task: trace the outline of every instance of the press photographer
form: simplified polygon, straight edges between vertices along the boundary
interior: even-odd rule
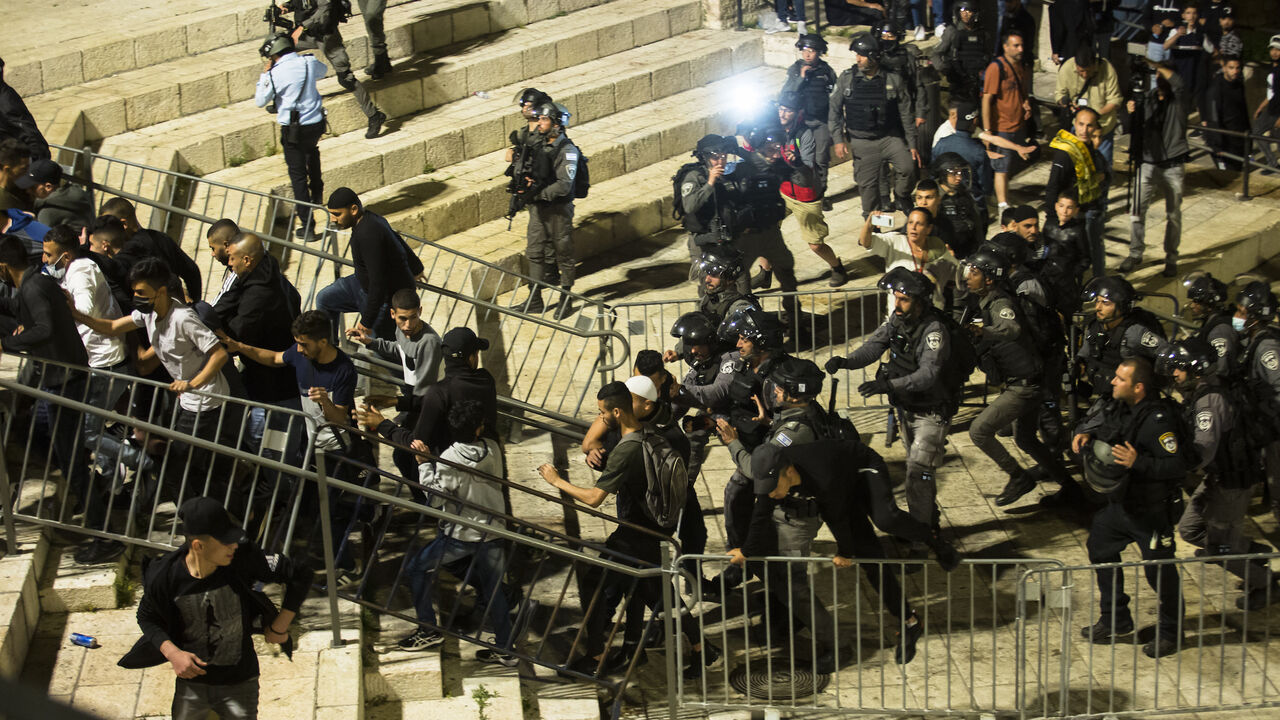
[[[1135,72],[1134,99],[1126,103],[1130,118],[1130,134],[1136,147],[1130,156],[1141,157],[1141,164],[1131,191],[1131,230],[1129,254],[1119,267],[1120,272],[1127,273],[1141,263],[1145,247],[1145,215],[1158,185],[1164,197],[1167,219],[1164,238],[1164,277],[1173,277],[1176,273],[1176,265],[1182,225],[1181,208],[1186,163],[1189,153],[1187,139],[1187,115],[1182,111],[1185,88],[1183,80],[1170,68],[1144,59],[1134,63],[1147,72]],[[1154,84],[1147,80],[1154,75]]]

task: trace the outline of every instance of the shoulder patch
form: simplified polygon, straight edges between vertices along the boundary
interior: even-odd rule
[[[1225,356],[1227,349],[1227,342],[1226,338],[1213,338],[1210,343],[1217,353],[1218,357],[1221,358]]]
[[[1197,430],[1202,432],[1210,430],[1213,424],[1213,414],[1209,411],[1205,410],[1198,413],[1195,418]]]
[[[777,444],[784,447],[789,447],[794,441],[784,432],[779,432],[774,438]]]
[[[720,370],[720,374],[729,374],[735,371],[734,363],[731,361],[726,361],[721,365]]]
[[[1006,307],[1001,309],[998,313],[998,317],[1002,319],[1008,320],[1012,320],[1016,317],[1013,309],[1009,307]]]
[[[574,152],[568,152],[566,155],[566,159],[568,163],[566,170],[569,179],[574,181],[578,168],[578,155]]]
[[[926,347],[931,351],[935,351],[939,349],[941,344],[942,335],[941,331],[934,331],[927,334],[925,338]]]
[[[681,195],[684,196],[690,194],[696,188],[696,183],[692,182],[684,182],[681,187]]]
[[[1275,350],[1270,350],[1264,353],[1263,353],[1260,359],[1262,366],[1268,370],[1274,371],[1280,368],[1280,358]]]
[[[1159,436],[1159,441],[1162,447],[1170,454],[1176,454],[1178,450],[1178,443],[1175,433],[1171,432],[1166,432]]]
[[[1143,347],[1154,348],[1159,345],[1160,339],[1154,332],[1147,330],[1149,331],[1144,331],[1140,339],[1140,343]]]

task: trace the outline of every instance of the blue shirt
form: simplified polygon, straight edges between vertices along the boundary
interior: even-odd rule
[[[983,143],[967,134],[958,132],[940,139],[932,150],[934,158],[946,152],[955,152],[968,162],[973,174],[971,191],[978,203],[983,203],[993,188],[992,168]]]
[[[319,427],[328,422],[319,404],[309,398],[309,388],[322,387],[326,389],[333,404],[351,409],[354,403],[357,372],[351,359],[339,349],[335,358],[328,363],[317,363],[301,355],[295,343],[282,353],[282,362],[295,371],[302,409],[307,417],[308,434],[315,446],[320,449],[331,450],[340,445],[328,428],[318,432]]]
[[[255,105],[265,108],[274,98],[276,102],[278,122],[283,126],[289,123],[292,110],[297,109],[299,113],[299,120],[302,125],[312,125],[323,121],[322,99],[316,84],[327,72],[327,66],[311,55],[294,53],[282,55],[270,70],[261,74],[256,86]]]

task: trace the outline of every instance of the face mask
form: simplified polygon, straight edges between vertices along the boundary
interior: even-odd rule
[[[55,280],[59,281],[65,276],[66,268],[58,268],[57,266],[65,256],[65,253],[52,263],[43,265],[43,272]]]
[[[733,173],[738,163],[735,161],[730,162],[726,162],[724,170],[724,174],[728,175]]]
[[[1232,316],[1231,322],[1233,329],[1239,332],[1244,332],[1245,328],[1245,319],[1238,317]]]
[[[144,314],[149,314],[155,311],[154,299],[146,299],[135,296],[133,300],[134,309]]]

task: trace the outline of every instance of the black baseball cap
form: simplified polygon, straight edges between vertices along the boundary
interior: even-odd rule
[[[776,488],[779,476],[783,469],[792,464],[786,455],[784,446],[769,444],[764,444],[757,447],[751,454],[750,468],[753,481],[755,494],[767,494]]]
[[[62,167],[56,162],[49,159],[40,159],[30,163],[28,172],[15,180],[15,185],[20,189],[26,190],[38,184],[48,183],[59,184],[63,176]]]
[[[442,343],[448,357],[457,358],[466,357],[477,351],[489,349],[490,345],[488,340],[477,336],[469,327],[457,327],[446,332],[442,339]]]
[[[223,505],[215,499],[201,496],[186,500],[179,510],[178,517],[183,523],[183,533],[188,538],[205,535],[211,536],[223,544],[240,544],[247,543],[249,538],[242,527],[234,521]]]

